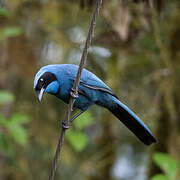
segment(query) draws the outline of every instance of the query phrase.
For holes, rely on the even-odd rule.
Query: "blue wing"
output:
[[[47,71],[47,70],[53,73],[55,73],[56,76],[59,80],[60,84],[63,84],[63,86],[66,86],[67,83],[68,85],[73,83],[76,77],[78,70],[79,66],[71,64],[55,64],[53,65],[49,65],[45,66],[40,70],[43,71]],[[78,86],[83,86],[87,88],[103,91],[115,96],[115,95],[111,89],[101,80],[94,74],[89,71],[85,69],[83,69],[80,81],[80,85]]]

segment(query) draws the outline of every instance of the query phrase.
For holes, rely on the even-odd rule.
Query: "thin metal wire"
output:
[[[62,147],[64,140],[65,133],[68,128],[64,128],[66,127],[70,127],[71,123],[71,122],[70,118],[73,106],[74,103],[76,98],[78,95],[78,87],[80,80],[83,68],[84,68],[88,53],[88,49],[91,43],[94,32],[95,27],[97,18],[99,14],[100,9],[102,5],[102,0],[97,0],[96,2],[96,6],[93,15],[89,30],[85,45],[81,59],[78,71],[73,87],[71,94],[65,119],[65,127],[63,124],[59,139],[58,144],[54,158],[50,174],[49,179],[50,180],[54,180],[54,178],[57,166],[57,163],[60,156]]]

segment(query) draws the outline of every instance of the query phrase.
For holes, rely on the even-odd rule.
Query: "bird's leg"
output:
[[[75,115],[74,115],[70,121],[71,124],[73,121],[74,120],[78,117],[84,112],[86,111],[79,110],[81,111],[79,112]]]
[[[70,94],[72,97],[76,99],[77,97],[78,99],[78,93],[76,93],[74,88],[72,88]]]
[[[70,125],[66,125],[65,121],[63,119],[62,124],[63,129],[69,129],[70,127]]]
[[[72,120],[74,120],[78,117],[84,112],[86,111],[79,110],[81,111],[79,112],[75,115],[74,115],[70,121],[70,124],[74,121]],[[64,120],[62,122],[62,127],[65,129],[69,129],[70,127],[70,125],[67,125],[66,124]]]
[[[71,89],[70,95],[75,99],[79,98],[78,97],[78,91],[77,93],[73,87]],[[73,110],[73,106],[71,110],[72,112]]]

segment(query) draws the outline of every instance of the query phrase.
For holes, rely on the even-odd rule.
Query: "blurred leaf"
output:
[[[6,124],[6,120],[4,116],[0,115],[0,125],[5,125]]]
[[[158,174],[156,175],[152,178],[150,179],[153,180],[171,180],[169,178],[162,174]]]
[[[15,101],[13,100],[15,99],[13,94],[9,92],[5,91],[0,91],[0,104],[11,102]]]
[[[80,152],[81,151],[84,149],[88,142],[87,136],[86,135],[82,133],[77,131],[71,131],[73,130],[69,131],[68,131],[66,135],[67,139],[71,145],[72,145],[75,150]]]
[[[142,46],[146,49],[148,50],[155,51],[157,49],[155,41],[152,35],[148,34],[144,35],[143,39],[141,41]]]
[[[13,156],[14,154],[12,145],[10,144],[6,136],[5,135],[0,133],[0,151],[2,151],[5,155],[9,156]]]
[[[20,124],[25,123],[29,122],[28,121],[28,116],[19,113],[15,113],[8,119],[4,119],[6,118],[1,115],[0,116],[0,125],[1,125],[6,128],[8,132],[16,142],[22,145],[26,143],[27,136],[26,131],[26,129]],[[6,91],[0,91],[0,104],[1,104],[14,101],[14,96],[13,94]],[[5,149],[5,145],[3,145],[5,141],[5,136],[3,135],[1,135],[2,140],[1,149]]]
[[[3,16],[10,16],[10,14],[7,9],[3,8],[0,8],[0,15]]]
[[[0,122],[5,120],[5,117],[4,116],[0,114]]]
[[[7,128],[9,133],[16,142],[22,145],[24,145],[26,142],[27,138],[27,134],[26,130],[22,125],[22,123],[27,123],[28,121],[28,117],[25,115],[23,114],[17,113],[13,115],[12,116],[8,121],[8,124],[6,124],[6,128]]]
[[[27,115],[19,113],[16,113],[12,115],[10,119],[11,122],[20,124],[25,123],[27,123],[29,120]]]
[[[75,127],[79,129],[82,129],[87,127],[91,125],[92,124],[94,119],[89,111],[85,112],[77,118],[74,122]]]
[[[22,34],[23,31],[22,30],[20,27],[8,27],[0,31],[0,40],[2,40],[9,37],[15,37],[21,34]]]
[[[165,172],[170,179],[174,179],[175,178],[177,173],[180,166],[178,162],[173,159],[172,157],[167,154],[163,153],[155,153],[153,158],[154,158],[155,163]]]
[[[24,145],[26,143],[27,137],[26,129],[23,127],[15,123],[9,123],[8,127],[8,131],[9,133],[16,142],[22,145]]]

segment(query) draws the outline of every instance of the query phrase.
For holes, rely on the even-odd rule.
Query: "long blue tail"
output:
[[[117,99],[115,97],[111,97],[113,98],[113,107],[112,105],[107,107],[120,121],[136,135],[145,145],[149,145],[158,141],[156,139],[151,132],[146,126],[136,115],[136,114],[131,111],[127,106],[122,103]]]

